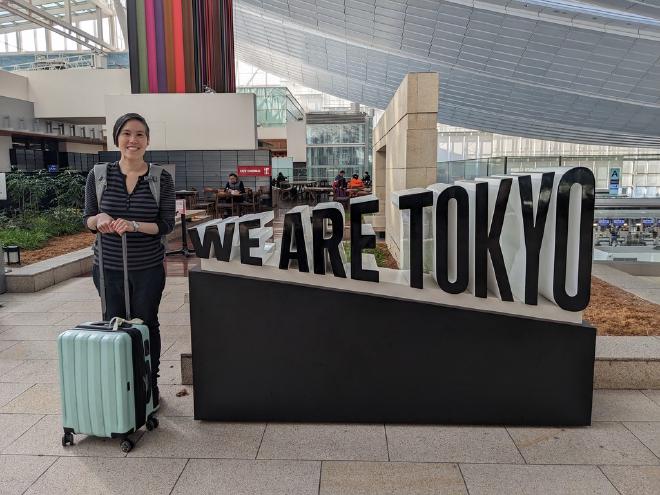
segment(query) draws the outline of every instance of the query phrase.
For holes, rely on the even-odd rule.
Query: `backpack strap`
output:
[[[107,170],[110,163],[98,163],[93,168],[95,179],[97,201],[100,212],[101,200],[102,196],[107,186]],[[160,179],[163,171],[163,167],[150,163],[147,178],[149,185],[150,191],[155,200],[157,205],[160,205]]]
[[[94,165],[93,169],[95,178],[96,194],[99,213],[101,208],[101,199],[107,185],[107,169],[110,164],[106,162],[107,163],[101,163]]]
[[[155,200],[157,205],[160,206],[160,180],[162,173],[164,169],[160,166],[155,164],[149,163],[149,170],[147,178],[149,182],[150,191]]]
[[[149,162],[149,170],[147,178],[152,195],[154,198],[159,208],[160,206],[160,181],[162,173],[164,169],[163,167]],[[166,236],[161,236],[161,243],[163,244],[165,252],[167,252],[167,241]]]

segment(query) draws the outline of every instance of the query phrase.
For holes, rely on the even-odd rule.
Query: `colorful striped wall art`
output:
[[[128,47],[129,52],[131,87],[133,93],[184,93],[203,92],[209,89],[220,93],[235,92],[235,78],[232,0],[127,0]]]

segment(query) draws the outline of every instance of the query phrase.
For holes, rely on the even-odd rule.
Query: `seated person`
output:
[[[282,172],[279,172],[277,177],[275,181],[277,187],[280,187],[282,182],[286,182],[287,181],[287,177],[284,176]]]
[[[360,179],[358,174],[353,174],[348,186],[351,189],[364,189],[364,184],[362,180]]]
[[[365,186],[366,187],[370,187],[371,185],[372,180],[368,171],[365,171],[362,180]]]
[[[237,195],[241,193],[245,193],[245,188],[242,181],[239,181],[236,173],[230,173],[229,176],[229,180],[225,187],[225,191],[233,195]]]
[[[337,176],[335,178],[333,184],[333,190],[334,188],[341,189],[346,189],[347,187],[347,182],[345,176],[345,171],[341,170]]]

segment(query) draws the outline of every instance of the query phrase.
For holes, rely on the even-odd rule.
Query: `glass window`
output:
[[[452,158],[455,159],[459,159],[463,157],[463,143],[462,139],[456,141],[452,140]]]
[[[307,126],[307,144],[340,144],[340,127],[336,124],[316,124]]]
[[[364,167],[365,163],[364,147],[338,146],[340,147],[311,147],[307,148],[307,161],[309,166],[314,167]]]
[[[365,133],[364,124],[342,124],[341,127],[341,143],[352,143],[357,144],[365,142]]]
[[[601,180],[601,179],[606,180],[609,178],[609,167],[605,164],[599,164],[595,166],[595,173],[596,179]]]
[[[46,31],[44,28],[40,28],[35,30],[36,46],[36,50],[39,51],[46,51]]]
[[[7,51],[10,52],[16,52],[18,51],[17,44],[17,39],[18,33],[14,32],[10,33],[6,33],[7,47]]]
[[[97,25],[95,20],[83,20],[78,23],[78,28],[93,36],[97,36]]]
[[[477,141],[477,135],[469,135],[466,139],[466,147],[467,145],[466,156],[467,158],[472,159],[478,158]]]
[[[366,143],[365,128],[365,124],[352,123],[354,124],[311,124],[307,125],[307,144],[362,144]]]
[[[70,51],[75,51],[77,48],[77,43],[72,40],[68,38],[65,38],[65,50]]]
[[[483,140],[480,144],[481,144],[481,156],[485,157],[489,157],[492,156],[492,141],[488,140],[487,141]]]
[[[65,44],[65,39],[62,35],[52,32],[51,33],[51,47],[53,51],[61,51],[65,50],[66,42]]]
[[[24,30],[19,32],[21,39],[21,43],[22,51],[30,52],[35,51],[35,47],[34,30],[30,29],[31,30]]]
[[[111,41],[110,28],[110,18],[106,17],[104,17],[102,21],[102,38],[106,43],[110,43]]]

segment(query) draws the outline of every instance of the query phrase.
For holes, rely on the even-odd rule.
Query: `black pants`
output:
[[[158,310],[165,284],[165,267],[161,265],[157,267],[141,270],[135,270],[129,271],[129,288],[131,312],[131,317],[142,319],[149,329],[150,341],[150,356],[152,368],[152,381],[154,396],[154,404],[158,404],[158,397],[157,378],[159,369],[161,346],[160,332],[158,318]],[[105,321],[109,320],[113,317],[126,318],[123,271],[105,269],[106,314],[102,315]],[[95,285],[100,294],[99,266],[93,265],[93,279]]]

